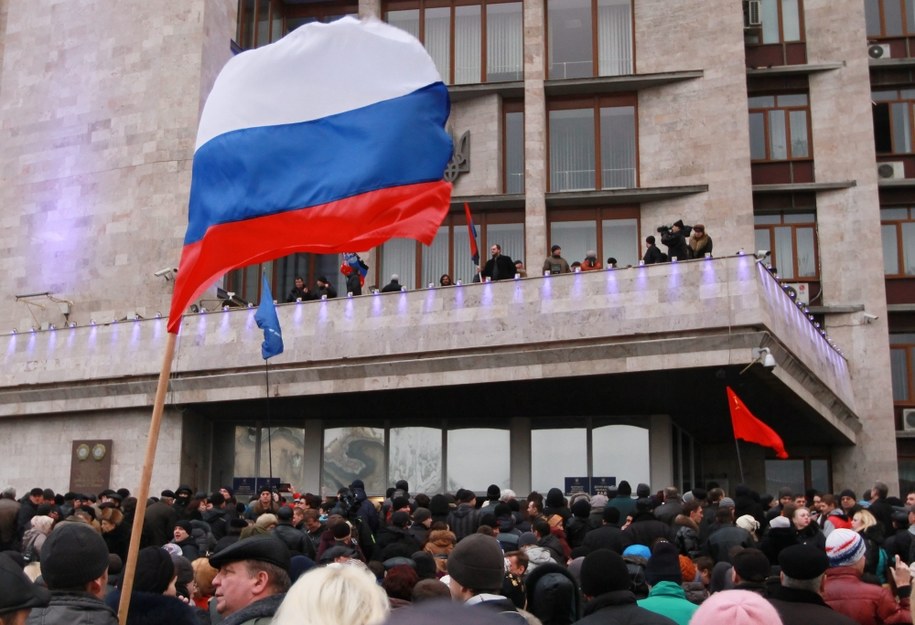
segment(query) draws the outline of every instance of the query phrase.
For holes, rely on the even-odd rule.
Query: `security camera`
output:
[[[768,250],[758,250],[756,253],[756,257],[757,259],[762,260],[770,256],[772,251]]]
[[[879,319],[878,315],[874,315],[869,313],[863,313],[863,317],[866,324],[870,324]]]
[[[777,365],[775,358],[772,354],[770,348],[753,348],[751,352],[752,360],[740,371],[739,375],[742,375],[754,365],[759,364],[768,371],[774,370]]]
[[[178,268],[174,267],[165,267],[153,273],[157,277],[161,277],[168,281],[173,280],[174,276],[178,272]]]
[[[777,363],[769,348],[766,347],[762,348],[754,348],[752,351],[753,361],[749,364],[759,363],[764,368],[768,370],[774,369],[777,365]]]

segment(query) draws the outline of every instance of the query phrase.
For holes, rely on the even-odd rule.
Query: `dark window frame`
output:
[[[750,95],[750,98],[761,97],[774,97],[774,106],[758,107],[751,106],[748,111],[748,116],[762,115],[765,141],[765,158],[751,158],[751,163],[760,163],[807,162],[814,161],[810,101],[809,93],[787,93],[771,94],[755,93]],[[771,147],[770,111],[782,111],[786,120],[785,127],[787,135],[786,147],[787,153],[787,158],[772,158]],[[792,131],[790,120],[790,112],[801,111],[806,114],[806,136],[807,156],[793,156]],[[780,105],[779,98],[799,96],[804,95],[807,99],[806,105],[798,105],[794,104]]]

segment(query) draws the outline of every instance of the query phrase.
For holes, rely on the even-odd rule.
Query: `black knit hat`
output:
[[[0,615],[30,608],[47,606],[50,598],[50,594],[47,589],[41,587],[31,582],[17,563],[4,554],[0,554],[0,587],[4,589],[0,593]]]
[[[548,492],[545,502],[548,507],[555,509],[564,507],[566,503],[563,493],[559,488],[551,488]]]
[[[754,548],[747,548],[739,551],[731,556],[731,562],[735,570],[740,578],[745,581],[756,582],[764,582],[769,575],[770,565],[768,558],[762,551]],[[816,549],[821,553],[825,554],[822,550]]]
[[[484,534],[472,534],[459,541],[448,558],[448,571],[451,577],[461,585],[478,592],[496,592],[501,588],[504,575],[504,558],[502,550],[497,540]]]
[[[62,590],[79,588],[103,575],[108,567],[108,549],[99,532],[87,524],[75,521],[68,521],[59,524],[49,535],[41,549],[41,563],[42,577],[50,590]]]
[[[175,576],[175,566],[169,553],[160,547],[151,546],[140,550],[137,557],[137,561],[134,586],[133,590],[162,594],[167,590],[171,581]]]
[[[645,579],[648,584],[653,585],[663,581],[669,581],[678,584],[682,583],[682,575],[679,564],[679,556],[677,548],[671,543],[667,542],[659,542],[654,547],[651,557],[648,561],[645,571]]]
[[[585,557],[582,563],[580,574],[582,592],[587,596],[594,597],[613,591],[630,589],[631,580],[629,572],[625,562],[619,554],[608,549],[599,549],[592,552]]]

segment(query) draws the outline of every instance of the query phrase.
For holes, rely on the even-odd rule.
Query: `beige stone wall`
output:
[[[0,439],[0,454],[4,486],[12,485],[20,494],[36,486],[52,489],[61,493],[69,491],[70,479],[72,441],[84,439],[112,439],[111,488],[125,487],[133,492],[137,492],[146,451],[151,413],[147,408],[103,413],[64,413],[55,416],[8,420],[2,426],[3,435]],[[166,488],[174,490],[179,484],[180,450],[182,438],[182,422],[180,414],[167,410],[164,415],[152,475],[150,493],[155,494]]]
[[[454,196],[477,195],[492,195],[502,192],[501,177],[502,131],[500,98],[494,94],[471,99],[453,104],[448,124],[448,129],[457,144],[464,132],[470,130],[470,171],[459,176],[455,182],[453,192]]]
[[[218,67],[228,56],[229,40],[234,32],[235,0],[192,0],[170,3],[154,3],[130,0],[112,7],[90,2],[8,3],[0,84],[0,145],[0,206],[4,207],[0,232],[1,265],[6,289],[0,302],[0,326],[25,328],[40,323],[63,323],[60,310],[46,300],[37,300],[45,309],[14,302],[12,295],[50,291],[58,298],[73,301],[71,318],[80,323],[166,309],[171,296],[170,285],[152,275],[154,270],[177,263],[186,222],[191,159],[201,99]]]
[[[643,204],[641,212],[642,238],[655,232],[656,227],[682,218],[687,224],[704,223],[714,242],[716,255],[733,254],[739,249],[751,250],[753,246],[753,214],[749,159],[749,136],[741,4],[730,0],[691,0],[676,2],[654,0],[635,2],[636,69],[639,74],[695,70],[703,70],[703,78],[641,91],[638,98],[640,187],[708,184],[708,193],[679,199]]]
[[[527,258],[538,258],[546,255],[548,247],[548,236],[545,197],[547,182],[546,126],[547,122],[544,87],[545,69],[545,11],[544,0],[531,0],[524,3],[524,117],[525,193],[525,249]]]
[[[880,318],[867,324],[861,312],[827,317],[828,332],[849,352],[857,410],[864,424],[858,445],[838,454],[833,463],[835,484],[862,487],[878,479],[890,484],[890,493],[897,490],[896,446],[889,358],[888,333],[879,210],[876,176],[868,63],[863,4],[854,0],[806,0],[808,61],[812,63],[843,63],[842,69],[815,74],[809,78],[813,142],[817,182],[854,181],[857,185],[849,189],[817,194],[817,214],[820,262],[824,305],[864,305],[867,312]]]

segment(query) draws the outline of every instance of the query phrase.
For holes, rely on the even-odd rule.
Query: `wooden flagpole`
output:
[[[146,511],[152,472],[173,358],[177,339],[177,333],[167,333],[168,337],[162,367],[160,371],[148,437],[146,454],[137,495],[137,504],[131,534],[127,559],[125,565],[118,611],[119,625],[126,625],[130,600],[136,569],[139,548]]]

